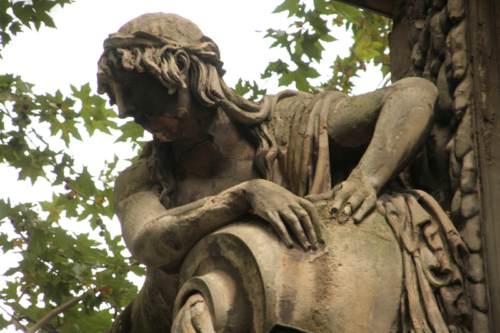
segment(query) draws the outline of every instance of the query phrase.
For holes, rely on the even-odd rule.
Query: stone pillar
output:
[[[469,54],[472,66],[472,102],[473,124],[475,135],[479,166],[479,187],[481,214],[482,240],[484,245],[481,254],[486,270],[484,276],[485,284],[483,288],[487,293],[487,297],[482,297],[479,301],[485,304],[486,310],[476,316],[485,330],[489,319],[490,332],[500,332],[500,326],[500,122],[498,115],[500,109],[499,56],[500,28],[497,23],[500,18],[500,11],[497,1],[489,0],[469,0],[467,9],[468,31],[469,37],[468,42]]]
[[[471,254],[467,279],[468,292],[473,311],[473,332],[500,332],[500,122],[497,113],[500,108],[500,48],[500,27],[494,23],[500,19],[500,7],[492,0],[393,0],[394,29],[390,37],[391,57],[391,69],[393,81],[410,76],[424,77],[435,83],[439,90],[439,96],[436,106],[436,125],[433,132],[433,138],[420,158],[405,171],[413,186],[422,188],[431,193],[450,214]],[[439,156],[443,156],[448,159],[443,163]],[[417,171],[412,174],[412,168]]]

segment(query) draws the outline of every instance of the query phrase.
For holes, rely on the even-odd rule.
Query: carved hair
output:
[[[206,60],[198,58],[195,54],[188,54],[182,49],[171,52],[166,51],[168,45],[161,48],[151,47],[142,48],[140,47],[111,49],[104,53],[99,62],[98,67],[98,90],[101,94],[106,92],[112,97],[109,83],[112,77],[112,72],[109,66],[113,66],[117,69],[123,69],[129,71],[136,70],[141,73],[146,72],[160,81],[162,85],[168,89],[168,94],[173,94],[178,88],[186,88],[186,85],[182,78],[182,74],[189,72],[191,84],[190,89],[197,100],[204,106],[209,107],[213,107],[219,104],[220,100],[224,98],[216,68]]]

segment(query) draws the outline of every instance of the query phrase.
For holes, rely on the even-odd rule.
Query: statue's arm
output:
[[[274,226],[286,244],[293,247],[292,241],[287,231],[287,227],[292,231],[305,249],[318,246],[313,224],[319,222],[313,205],[305,199],[295,196],[285,189],[271,182],[260,179],[245,182],[226,190],[215,196],[207,197],[183,206],[168,210],[161,204],[145,158],[141,160],[121,173],[115,184],[115,211],[122,225],[122,235],[128,248],[136,260],[150,267],[176,268],[195,244],[205,236],[235,221],[252,208],[259,216],[268,221]]]
[[[353,147],[368,143],[369,145],[356,168],[352,171],[348,179],[333,191],[334,209],[341,213],[340,218],[344,220],[352,216],[355,222],[360,222],[373,207],[376,200],[376,196],[383,187],[400,172],[416,155],[422,148],[428,138],[434,123],[433,108],[438,92],[436,87],[427,80],[419,78],[407,78],[399,81],[389,87],[370,93],[354,97],[347,98],[331,108],[327,121],[329,134],[333,140],[344,146]]]

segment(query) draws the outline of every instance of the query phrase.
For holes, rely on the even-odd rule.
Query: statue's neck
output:
[[[252,160],[255,153],[253,147],[245,138],[241,137],[239,132],[236,127],[222,109],[212,110],[212,116],[199,121],[206,121],[206,124],[198,127],[205,129],[194,135],[187,136],[185,139],[173,142],[172,145],[175,161],[181,172],[192,173],[196,174],[202,177],[212,177],[220,173],[232,164],[232,161],[241,159],[241,151],[245,152],[247,158]]]

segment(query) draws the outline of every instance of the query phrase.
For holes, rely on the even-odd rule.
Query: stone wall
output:
[[[391,50],[391,70],[394,81],[406,76],[416,76],[423,77],[435,83],[439,90],[439,95],[436,107],[436,124],[433,134],[433,147],[426,146],[426,158],[417,158],[418,171],[430,169],[426,178],[433,179],[434,184],[422,184],[425,190],[431,192],[450,213],[452,220],[461,234],[471,254],[467,279],[467,287],[473,311],[473,332],[489,332],[488,313],[488,302],[484,264],[484,251],[481,233],[481,225],[480,204],[478,190],[478,166],[473,127],[473,117],[471,109],[472,85],[472,76],[468,45],[466,10],[466,0],[397,0],[393,6],[400,7],[404,1],[405,13],[400,17],[395,17],[394,30],[390,38]],[[432,174],[448,169],[448,176],[432,178]],[[439,157],[433,154],[449,157],[447,163],[439,163]]]

